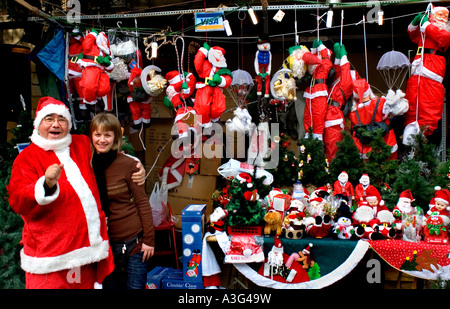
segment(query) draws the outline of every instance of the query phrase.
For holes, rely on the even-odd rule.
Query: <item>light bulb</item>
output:
[[[333,27],[332,26],[333,16],[333,11],[330,9],[327,13],[326,27],[329,28]]]
[[[379,10],[378,13],[378,25],[381,25],[379,26],[383,25],[383,18],[384,12],[381,10]]]
[[[223,23],[227,36],[231,36],[232,35],[232,31],[228,20],[224,20]]]
[[[157,58],[157,54],[158,46],[157,42],[152,42],[151,45],[151,58]]]
[[[254,11],[251,7],[248,7],[248,12],[254,25],[256,25],[258,22],[256,15]]]

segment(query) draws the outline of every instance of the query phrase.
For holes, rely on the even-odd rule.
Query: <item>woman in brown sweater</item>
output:
[[[92,163],[100,193],[102,207],[106,214],[108,226],[108,233],[115,262],[115,271],[104,280],[104,288],[116,288],[141,289],[145,288],[147,273],[147,261],[154,254],[155,238],[151,207],[143,186],[138,185],[132,181],[131,176],[136,170],[136,163],[134,159],[120,152],[122,140],[122,129],[119,121],[114,115],[106,113],[99,113],[91,120],[90,133],[93,150]]]

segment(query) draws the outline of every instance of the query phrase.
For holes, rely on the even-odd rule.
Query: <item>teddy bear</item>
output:
[[[277,211],[274,210],[270,210],[265,214],[264,219],[265,223],[264,232],[265,235],[270,235],[273,231],[278,236],[281,234],[282,220],[281,214]]]

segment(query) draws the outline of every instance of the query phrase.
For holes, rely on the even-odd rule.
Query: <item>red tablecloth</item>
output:
[[[419,278],[435,280],[450,280],[450,244],[431,244],[423,241],[414,243],[401,240],[380,240],[378,241],[369,241],[371,248],[384,260],[393,267],[403,272]]]

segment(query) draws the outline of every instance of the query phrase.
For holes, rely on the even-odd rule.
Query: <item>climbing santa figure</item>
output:
[[[93,28],[86,36],[83,42],[83,57],[76,62],[83,68],[80,83],[82,96],[87,108],[97,109],[95,111],[103,111],[104,107],[103,101],[98,99],[100,99],[108,94],[111,88],[109,76],[107,75],[105,71],[110,72],[114,69],[114,64],[111,60],[110,44],[106,34],[103,32],[98,32]]]
[[[74,106],[78,105],[78,109],[82,110],[86,110],[86,108],[82,96],[82,91],[80,86],[80,82],[82,73],[82,69],[77,62],[79,55],[83,52],[83,48],[82,44],[84,40],[83,34],[79,28],[74,28],[70,34],[69,41],[69,46],[68,55],[69,59],[68,64],[68,72],[69,88],[72,99],[78,100],[78,104]]]
[[[304,63],[310,66],[315,66],[313,75],[310,86],[304,91],[304,96],[306,101],[303,124],[305,132],[307,132],[305,137],[308,137],[310,126],[312,129],[312,134],[315,139],[323,140],[323,136],[325,123],[325,117],[327,106],[328,90],[327,81],[329,73],[333,66],[331,60],[332,52],[319,40],[315,39],[313,43],[313,47],[310,52],[305,53],[302,57]]]
[[[225,50],[217,46],[210,47],[206,42],[203,46],[199,48],[194,59],[194,66],[201,80],[197,81],[194,108],[197,115],[201,117],[201,121],[203,129],[211,130],[212,126],[212,122],[218,122],[226,107],[225,97],[223,93],[223,89],[228,88],[232,81],[232,75],[230,70],[226,69],[227,65],[225,57]]]
[[[411,65],[411,75],[408,80],[406,87],[406,98],[409,102],[409,110],[404,114],[405,126],[403,134],[403,144],[407,145],[411,145],[414,140],[412,136],[418,134],[422,129],[424,136],[429,137],[438,128],[438,124],[442,117],[445,93],[445,89],[442,83],[445,76],[446,66],[446,58],[444,55],[447,49],[450,45],[450,36],[448,24],[448,9],[444,7],[435,7],[430,3],[431,10],[427,16],[427,13],[419,13],[408,26],[408,33],[411,40],[418,45],[417,52]]]

